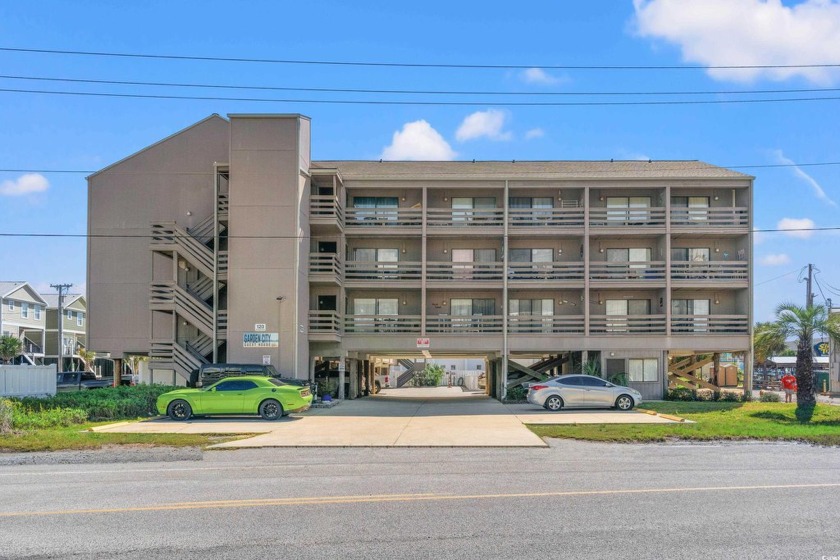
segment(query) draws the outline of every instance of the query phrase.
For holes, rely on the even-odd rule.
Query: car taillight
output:
[[[543,385],[532,385],[529,387],[531,391],[532,390],[536,391],[544,389],[548,387],[549,386]]]

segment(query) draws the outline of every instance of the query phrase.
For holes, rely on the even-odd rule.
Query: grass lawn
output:
[[[204,447],[208,445],[252,436],[243,434],[229,435],[191,434],[138,434],[93,432],[89,428],[114,422],[105,422],[89,423],[73,426],[31,430],[22,430],[12,434],[0,436],[0,452],[24,452],[70,450],[89,450],[115,445],[143,445],[181,447],[190,446]]]
[[[528,425],[529,429],[541,437],[568,438],[595,441],[622,442],[659,442],[677,439],[705,441],[712,440],[755,440],[800,441],[823,445],[840,445],[840,407],[829,405],[817,405],[809,422],[800,422],[795,416],[796,404],[750,402],[746,403],[714,402],[649,402],[644,404],[643,408],[677,416],[696,422],[695,424],[652,424],[572,425]]]

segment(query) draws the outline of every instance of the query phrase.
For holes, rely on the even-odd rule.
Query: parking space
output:
[[[275,422],[266,422],[254,417],[206,418],[177,422],[164,418],[135,423],[122,423],[99,427],[96,431],[135,433],[236,434],[257,434],[251,438],[219,444],[219,448],[277,447],[544,447],[545,443],[527,428],[526,424],[667,423],[671,420],[634,411],[624,412],[609,410],[568,410],[552,413],[528,404],[506,404],[484,396],[448,394],[442,398],[439,391],[431,397],[421,395],[422,389],[414,393],[401,393],[396,396],[380,396],[343,402],[332,408],[317,408],[302,414],[295,414]]]

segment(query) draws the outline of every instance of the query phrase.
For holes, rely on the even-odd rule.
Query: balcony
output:
[[[429,282],[502,282],[504,262],[463,262],[431,261],[427,262],[426,277]]]
[[[345,279],[349,282],[388,282],[412,280],[419,281],[422,274],[422,264],[418,262],[401,261],[397,262],[367,261],[348,261],[344,267]]]
[[[337,254],[331,253],[310,253],[309,258],[309,278],[312,283],[332,283],[339,284],[342,277],[344,268],[342,263]]]
[[[541,232],[533,231],[538,228],[583,230],[585,222],[583,208],[516,208],[508,210],[509,229],[514,232],[518,231],[530,234],[537,234]],[[546,235],[557,231],[545,231]]]
[[[697,283],[705,284],[709,282],[746,284],[749,277],[749,264],[745,261],[719,262],[671,262],[671,278],[675,283],[680,285]]]
[[[597,284],[620,284],[642,282],[660,281],[665,282],[665,262],[646,261],[644,262],[590,262],[590,279]]]
[[[740,230],[747,231],[749,224],[749,218],[748,209],[743,207],[705,208],[680,208],[671,208],[671,224],[673,229],[681,231],[695,229],[708,232],[710,228],[716,228]]]
[[[592,315],[590,318],[590,334],[597,335],[601,334],[614,335],[618,335],[657,334],[664,335],[666,330],[666,319],[665,315]]]
[[[421,327],[421,316],[417,315],[352,315],[344,317],[344,332],[347,335],[360,334],[419,334]]]
[[[675,335],[731,334],[745,335],[749,333],[749,323],[747,315],[672,315],[671,320],[671,332]]]
[[[535,316],[511,315],[508,319],[508,333],[513,334],[583,334],[584,330],[584,317],[572,315],[562,316],[555,315],[551,316]]]
[[[433,334],[462,334],[485,333],[502,333],[503,329],[503,316],[482,315],[464,316],[440,315],[427,316],[426,332]]]
[[[342,317],[335,311],[309,310],[309,338],[314,340],[327,341],[338,341],[342,333]]]
[[[545,282],[564,282],[572,284],[581,284],[584,279],[584,263],[580,262],[510,262],[508,266],[508,281],[513,284],[539,284]]]
[[[384,229],[396,228],[402,231],[413,229],[419,232],[422,226],[422,209],[418,208],[351,208],[346,211],[345,227],[356,231],[367,229],[379,234]]]
[[[312,195],[310,198],[310,223],[318,232],[335,231],[342,231],[344,220],[344,211],[340,202],[334,195]]]
[[[482,233],[487,230],[500,229],[504,226],[504,210],[499,208],[475,209],[430,208],[427,212],[427,223],[429,234],[438,233],[461,235],[467,231],[475,233]]]
[[[599,229],[616,230],[637,229],[648,232],[652,229],[665,229],[665,208],[598,208],[590,208],[590,227]]]

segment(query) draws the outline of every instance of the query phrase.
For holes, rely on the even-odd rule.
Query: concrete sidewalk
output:
[[[130,433],[243,434],[258,434],[251,438],[215,445],[220,448],[274,447],[546,447],[545,442],[528,429],[525,424],[624,423],[671,423],[667,419],[637,412],[601,411],[588,410],[551,413],[527,404],[506,405],[487,397],[466,396],[462,398],[454,398],[450,395],[444,398],[397,398],[380,396],[343,402],[332,408],[314,409],[302,414],[295,414],[275,422],[267,422],[255,417],[235,417],[196,419],[185,422],[175,422],[165,418],[135,423],[123,423],[99,427],[96,431]]]

